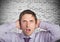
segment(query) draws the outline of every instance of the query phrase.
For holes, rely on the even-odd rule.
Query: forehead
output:
[[[31,14],[24,14],[22,17],[22,19],[34,19],[34,16]]]

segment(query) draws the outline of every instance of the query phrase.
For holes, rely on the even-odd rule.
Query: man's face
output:
[[[28,36],[32,34],[34,31],[36,27],[36,22],[34,16],[33,16],[30,14],[26,14],[24,15],[23,15],[20,22],[21,22],[20,28],[21,28],[24,34]]]

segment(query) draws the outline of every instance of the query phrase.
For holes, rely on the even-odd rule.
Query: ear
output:
[[[40,24],[40,19],[37,19],[36,28],[38,28]]]

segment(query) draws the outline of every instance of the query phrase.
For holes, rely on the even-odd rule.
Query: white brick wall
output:
[[[0,24],[8,22],[15,21],[19,18],[19,15],[22,10],[29,9],[33,10],[37,15],[37,16],[40,20],[41,18],[43,22],[44,19],[44,21],[48,21],[53,23],[60,24],[60,13],[59,15],[60,8],[58,7],[60,7],[58,3],[60,3],[56,0],[1,0],[0,3]]]

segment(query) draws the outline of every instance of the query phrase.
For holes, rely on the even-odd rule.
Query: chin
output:
[[[26,34],[26,36],[30,36],[32,34]]]

